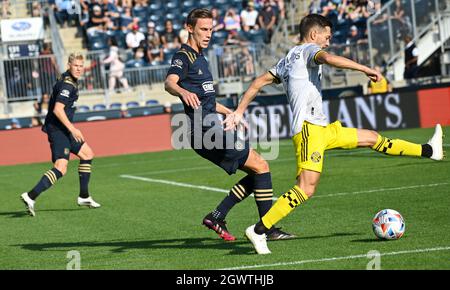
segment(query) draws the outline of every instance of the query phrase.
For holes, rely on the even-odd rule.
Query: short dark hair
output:
[[[299,28],[300,32],[300,39],[304,39],[308,34],[310,31],[314,26],[318,26],[322,28],[329,27],[332,29],[332,24],[330,20],[323,16],[318,14],[309,14],[301,20]]]
[[[189,13],[186,20],[186,24],[195,27],[196,24],[198,19],[204,18],[211,19],[213,18],[211,11],[207,9],[203,8],[195,8]]]

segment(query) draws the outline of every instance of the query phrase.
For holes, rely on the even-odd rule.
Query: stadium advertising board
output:
[[[39,17],[29,18],[13,19],[1,20],[1,28],[2,42],[33,41],[45,38],[44,37],[43,18]]]
[[[344,126],[348,127],[363,128],[377,130],[383,130],[409,128],[415,128],[420,126],[418,103],[416,93],[389,93],[391,94],[373,95],[362,97],[346,98],[324,101],[324,112],[330,122],[340,120]],[[258,138],[264,140],[270,140],[275,137],[281,139],[291,137],[290,124],[292,117],[292,113],[284,95],[259,97],[250,105],[245,117],[250,124],[250,139]]]

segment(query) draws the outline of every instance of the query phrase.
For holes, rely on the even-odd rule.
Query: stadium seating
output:
[[[77,106],[77,112],[86,112],[90,111],[90,110],[89,106],[84,105],[81,105]]]
[[[145,104],[148,106],[152,105],[156,105],[160,103],[156,100],[147,100]]]
[[[127,102],[126,105],[127,108],[131,108],[138,107],[140,106],[138,102],[134,101],[129,101],[131,102]]]
[[[120,109],[122,108],[122,104],[120,103],[111,103],[110,105],[110,109]]]
[[[106,106],[107,105],[101,104],[95,104],[93,107],[93,111],[107,110],[105,109],[107,109]]]

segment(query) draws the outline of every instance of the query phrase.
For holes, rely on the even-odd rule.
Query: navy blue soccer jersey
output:
[[[179,76],[179,80],[177,84],[184,89],[197,95],[201,103],[202,116],[204,121],[207,115],[212,114],[216,114],[216,93],[213,84],[213,78],[208,66],[208,62],[202,53],[198,53],[194,49],[184,43],[178,52],[176,52],[172,59],[171,66],[167,74],[167,75],[174,74]],[[185,112],[193,122],[194,116],[194,109],[183,102]]]
[[[78,99],[78,84],[76,79],[67,71],[60,76],[53,88],[52,94],[49,102],[49,106],[48,113],[45,120],[45,123],[42,129],[45,133],[49,130],[56,130],[67,131],[67,128],[62,124],[53,111],[56,103],[57,102],[63,103],[65,105],[64,110],[70,122],[72,122],[76,108],[75,107],[75,103]]]

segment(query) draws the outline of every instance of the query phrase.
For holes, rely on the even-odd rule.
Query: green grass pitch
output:
[[[95,199],[103,205],[100,209],[79,208],[76,204],[78,190],[77,161],[70,161],[68,174],[53,187],[38,198],[35,218],[28,216],[19,197],[21,193],[32,188],[45,171],[50,168],[50,163],[0,167],[0,269],[65,269],[71,260],[70,251],[79,251],[81,269],[294,269],[365,269],[372,258],[367,257],[368,252],[374,250],[380,252],[380,269],[450,269],[450,160],[438,162],[426,159],[386,156],[367,149],[348,150],[335,150],[326,152],[323,174],[315,196],[278,224],[285,230],[299,235],[295,240],[268,242],[272,255],[258,256],[243,235],[245,228],[258,220],[256,205],[252,197],[237,205],[227,217],[229,230],[239,238],[234,242],[228,243],[219,239],[216,234],[201,225],[202,217],[214,208],[225,195],[220,189],[227,190],[242,177],[243,173],[231,176],[198,156],[191,150],[184,150],[94,159],[90,189]],[[392,208],[403,214],[406,224],[405,236],[395,241],[378,241],[372,232],[371,221],[376,212],[385,208]],[[285,140],[281,142],[279,158],[270,162],[275,195],[278,196],[294,184],[295,162],[291,140]],[[427,142],[434,129],[409,129],[405,130],[384,132],[384,136],[401,138],[419,143]],[[204,189],[125,178],[121,175],[127,175],[213,188],[218,190]],[[450,137],[450,127],[445,127],[443,132]],[[444,148],[449,157],[448,138]]]

